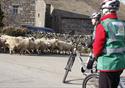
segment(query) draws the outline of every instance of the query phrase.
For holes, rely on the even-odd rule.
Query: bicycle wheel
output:
[[[68,75],[69,71],[70,70],[66,70],[63,78],[63,83],[66,83],[66,79]]]
[[[75,56],[71,54],[69,58],[66,66],[65,69],[66,70],[64,75],[63,80],[63,81],[61,82],[66,83],[66,79],[68,75],[69,71],[71,71],[71,69],[73,65],[75,60]]]
[[[99,86],[99,82],[98,84],[99,79],[99,75],[97,74],[91,74],[87,76],[83,81],[82,88],[98,88]]]
[[[120,77],[120,81],[118,87],[119,88],[125,88],[125,78],[124,77]]]

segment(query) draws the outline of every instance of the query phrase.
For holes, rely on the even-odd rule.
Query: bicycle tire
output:
[[[98,79],[99,81],[99,75],[95,73],[96,74],[91,74],[85,77],[85,79],[83,81],[82,88],[98,88],[99,86]]]
[[[66,83],[66,79],[68,75],[69,71],[70,70],[66,70],[63,78],[63,83]]]
[[[119,83],[118,88],[125,88],[124,86],[125,84],[124,85],[125,80],[122,81],[122,78],[120,78],[120,82]]]
[[[70,54],[69,60],[68,58],[67,64],[65,68],[65,71],[66,69],[63,79],[63,81],[61,82],[66,83],[66,79],[68,75],[69,71],[71,71],[71,69],[73,65],[75,60],[75,56],[71,55]]]

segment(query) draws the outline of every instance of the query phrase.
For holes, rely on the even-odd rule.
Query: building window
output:
[[[19,5],[13,5],[13,14],[15,15],[19,14]]]
[[[38,19],[40,17],[40,13],[38,13]]]
[[[34,0],[30,2],[33,4],[35,4],[35,0]]]

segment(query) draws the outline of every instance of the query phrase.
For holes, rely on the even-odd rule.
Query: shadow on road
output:
[[[71,79],[73,80],[68,80],[64,83],[67,84],[78,85],[82,85],[82,83],[83,79]]]

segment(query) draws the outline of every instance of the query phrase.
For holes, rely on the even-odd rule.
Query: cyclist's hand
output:
[[[94,61],[96,60],[94,58],[91,54],[88,59],[87,65],[87,69],[92,69]]]

